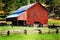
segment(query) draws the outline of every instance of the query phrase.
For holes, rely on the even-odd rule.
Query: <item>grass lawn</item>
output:
[[[13,34],[15,35],[6,36],[8,35],[2,36],[0,36],[0,40],[60,40],[60,34],[26,34],[28,35],[22,34]]]
[[[50,19],[48,20],[48,24],[51,24],[60,25],[60,20],[56,20]]]
[[[36,28],[32,27],[27,27],[17,26],[13,26],[13,28],[10,26],[0,26],[0,30],[4,31],[9,30],[26,30],[24,29],[29,30],[34,30]]]

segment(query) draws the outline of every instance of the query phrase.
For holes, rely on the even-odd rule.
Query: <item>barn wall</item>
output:
[[[17,17],[17,20],[27,20],[27,11],[24,12]]]
[[[34,5],[34,6],[27,10],[28,11],[27,16],[28,16],[27,19],[27,24],[33,24],[35,22],[40,22],[42,24],[47,24],[48,22],[48,14],[47,10],[45,10],[42,6],[37,3],[37,4]]]

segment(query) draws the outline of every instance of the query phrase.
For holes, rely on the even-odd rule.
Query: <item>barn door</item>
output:
[[[34,26],[37,27],[42,27],[42,24],[39,22],[34,22]]]
[[[39,22],[34,22],[34,25],[32,26],[37,27],[39,26]]]

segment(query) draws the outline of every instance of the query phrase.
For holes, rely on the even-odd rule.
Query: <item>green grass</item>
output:
[[[0,34],[0,40],[60,40],[60,34],[58,34],[52,33],[54,34],[50,33],[52,34],[26,34],[28,35],[22,34],[10,34],[9,36],[7,35],[3,35],[1,36]],[[32,30],[36,28],[30,27],[13,27],[13,28],[10,26],[2,26],[1,25],[0,30],[6,31],[7,30],[23,30],[27,29],[28,30]],[[47,30],[49,29],[47,28],[42,28],[42,30],[48,29]]]
[[[13,28],[10,26],[0,26],[0,30],[4,31],[9,30],[26,30],[24,29],[29,30],[34,30],[36,28],[32,27],[27,27],[17,26],[13,26]]]
[[[8,35],[2,36],[0,36],[0,40],[60,40],[60,34],[26,34],[28,35],[22,34],[13,34],[15,35],[6,36]]]
[[[60,25],[60,20],[53,20],[49,19],[48,22],[48,24],[53,24]]]

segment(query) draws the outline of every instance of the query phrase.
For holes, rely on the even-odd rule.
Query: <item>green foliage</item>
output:
[[[60,5],[60,0],[53,0],[54,4],[58,5],[59,3]]]
[[[47,4],[48,5],[53,4],[53,0],[45,0],[45,4]]]
[[[3,3],[5,3],[5,6],[3,7],[4,11],[8,12],[13,11],[20,7],[20,3],[21,5],[20,0],[3,0]]]
[[[59,16],[60,17],[59,15],[60,11],[60,1],[58,0],[44,0],[45,4],[49,5],[49,7],[47,7],[47,8],[49,12],[50,13],[54,16]],[[55,15],[53,15],[54,12]]]
[[[2,4],[2,0],[0,0],[0,12],[2,9],[3,5]]]
[[[27,0],[27,4],[30,4],[30,0]]]
[[[48,20],[48,24],[51,24],[60,25],[60,20],[50,20],[52,19]]]

